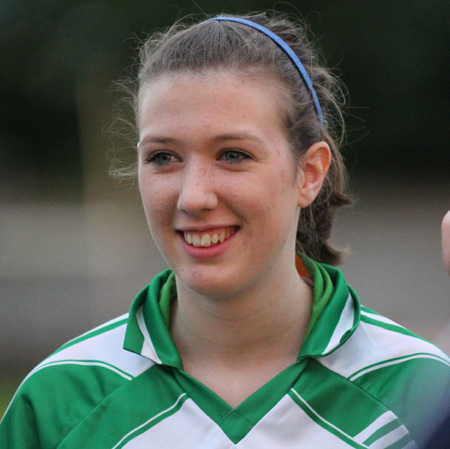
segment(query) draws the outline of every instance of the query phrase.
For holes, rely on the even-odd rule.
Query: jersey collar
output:
[[[318,263],[304,255],[300,255],[302,262],[314,284],[314,299],[310,320],[305,337],[305,341],[299,354],[299,360],[308,357],[321,357],[329,354],[337,349],[352,335],[359,323],[360,315],[360,303],[355,293],[347,284],[341,271],[333,267]],[[169,332],[168,327],[170,316],[170,304],[176,296],[175,274],[170,270],[166,270],[155,277],[151,283],[138,294],[131,307],[124,345],[124,349],[140,354],[156,363],[182,369],[182,360]]]

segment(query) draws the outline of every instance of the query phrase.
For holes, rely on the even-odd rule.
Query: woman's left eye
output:
[[[233,149],[228,149],[230,150],[225,150],[221,155],[221,159],[225,160],[227,162],[232,164],[241,162],[244,160],[250,159],[249,155],[242,151]]]

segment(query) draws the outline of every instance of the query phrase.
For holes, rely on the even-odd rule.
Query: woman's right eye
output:
[[[171,153],[167,152],[160,151],[152,154],[147,158],[147,162],[162,167],[167,165],[178,160],[176,156]]]

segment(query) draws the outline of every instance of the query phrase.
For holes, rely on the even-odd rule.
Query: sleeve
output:
[[[58,447],[61,442],[73,428],[86,417],[102,398],[104,393],[103,386],[96,378],[95,374],[82,376],[83,371],[64,364],[37,370],[27,377],[19,388],[8,409],[0,425],[0,449],[53,449]],[[102,390],[94,398],[92,393],[94,389],[90,384],[97,385],[96,390]]]
[[[420,447],[424,445],[442,419],[449,407],[450,401],[450,365],[447,359],[428,353],[421,353],[387,362],[376,370],[369,372],[358,379],[358,384],[372,393],[398,416]]]
[[[72,363],[68,360],[59,363],[48,364],[40,367],[27,377],[18,390],[0,425],[0,449],[53,449],[58,447],[62,442],[104,399],[127,381],[113,370],[107,369],[98,363]]]
[[[32,398],[28,394],[25,384],[23,387],[20,387],[8,408],[0,424],[0,447],[4,449],[23,449],[28,448],[39,449],[43,447],[40,440],[38,423],[36,420],[36,415]]]

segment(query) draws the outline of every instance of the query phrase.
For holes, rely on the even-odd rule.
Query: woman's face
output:
[[[228,297],[256,287],[271,277],[291,269],[294,265],[296,227],[299,213],[298,200],[299,195],[298,176],[283,126],[275,83],[267,83],[247,77],[221,73],[213,74],[164,76],[142,89],[138,116],[140,133],[139,154],[139,186],[146,216],[153,237],[160,251],[177,276],[177,282],[197,293],[213,297]]]

